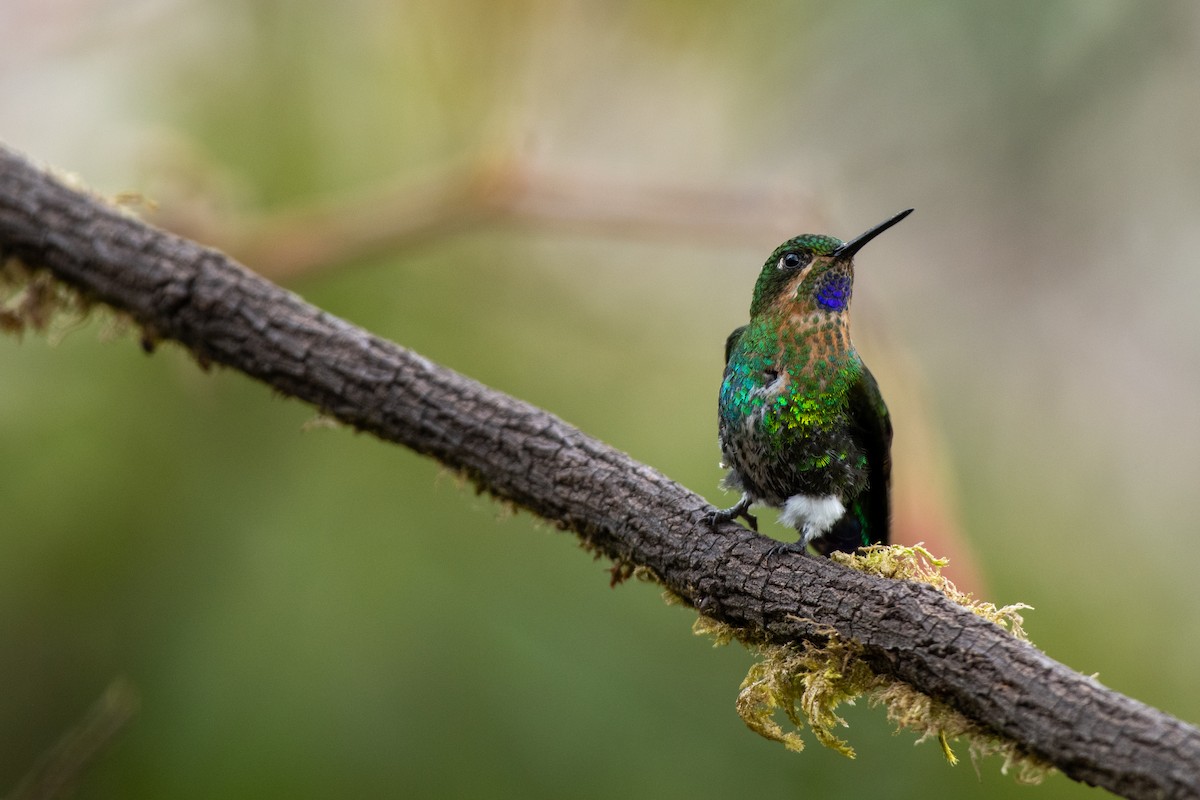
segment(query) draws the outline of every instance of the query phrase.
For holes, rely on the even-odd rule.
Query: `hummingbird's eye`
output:
[[[800,255],[794,252],[788,252],[781,257],[778,263],[779,269],[794,269],[800,266],[804,262]]]

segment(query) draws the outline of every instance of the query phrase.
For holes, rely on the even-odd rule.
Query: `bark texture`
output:
[[[239,370],[364,431],[423,453],[467,475],[482,488],[562,526],[621,564],[648,567],[671,590],[708,615],[774,644],[820,639],[828,629],[862,644],[875,670],[900,678],[1057,767],[1068,776],[1130,798],[1200,798],[1200,730],[1078,674],[923,585],[868,576],[820,558],[800,556],[766,557],[771,542],[731,522],[712,530],[703,519],[711,508],[703,498],[536,407],[505,395],[330,315],[255,275],[220,253],[144,224],[0,147],[0,253],[49,272],[84,295],[130,314],[152,337],[176,340],[200,358]]]

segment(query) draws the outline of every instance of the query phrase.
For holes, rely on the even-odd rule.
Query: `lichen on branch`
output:
[[[889,720],[899,729],[917,732],[919,742],[936,738],[948,763],[958,763],[950,741],[964,738],[973,760],[992,754],[1004,758],[1003,773],[1015,768],[1018,781],[1038,784],[1054,767],[1024,751],[1018,742],[993,734],[943,702],[929,696],[893,676],[877,673],[863,656],[862,646],[830,629],[822,631],[824,641],[808,640],[795,644],[764,643],[716,620],[701,615],[692,628],[698,635],[712,636],[718,646],[739,638],[758,658],[741,685],[735,708],[749,729],[798,753],[805,748],[800,732],[806,722],[818,742],[852,759],[856,751],[833,730],[849,726],[836,710],[865,696],[872,706],[884,705]],[[948,561],[934,557],[922,546],[890,545],[865,548],[853,554],[835,553],[830,557],[848,567],[879,576],[928,584],[956,603],[1003,628],[1016,638],[1027,640],[1020,612],[1031,607],[1018,603],[1000,607],[962,593],[941,573]],[[781,711],[794,729],[785,729],[776,718]]]
[[[31,270],[17,258],[2,258],[0,262],[0,332],[19,336],[29,330],[39,333],[47,333],[53,323],[60,320],[73,324],[86,317],[91,305],[74,291],[58,280],[47,270]]]

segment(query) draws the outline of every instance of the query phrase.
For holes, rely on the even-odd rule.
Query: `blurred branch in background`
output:
[[[166,337],[182,343],[201,361],[229,365],[364,431],[408,446],[468,475],[480,488],[577,533],[586,545],[612,558],[623,571],[642,568],[693,607],[741,632],[745,639],[785,647],[825,641],[834,635],[858,645],[870,667],[948,705],[995,735],[1013,740],[1021,752],[1053,764],[1068,776],[1132,797],[1200,797],[1200,731],[1077,674],[923,584],[868,576],[819,558],[767,559],[770,541],[729,523],[713,531],[705,520],[710,504],[651,469],[538,409],[465,378],[332,316],[254,275],[219,253],[151,228],[67,186],[7,150],[0,150],[0,251],[33,268],[44,268],[85,296],[130,314],[143,328],[144,342]]]
[[[597,174],[549,170],[517,154],[502,153],[434,173],[421,180],[406,178],[359,194],[328,199],[257,217],[247,209],[213,215],[211,196],[197,202],[154,202],[149,218],[167,230],[224,250],[272,280],[283,281],[328,267],[411,247],[435,238],[493,223],[633,238],[664,238],[724,243],[763,243],[765,230],[768,239],[792,236],[799,220],[821,220],[820,205],[802,193],[659,184],[652,182],[620,182]],[[180,175],[177,184],[220,185],[209,175]],[[196,170],[221,172],[194,155],[183,161]],[[167,184],[164,189],[169,196],[191,195]]]
[[[112,682],[79,723],[65,734],[42,758],[39,762],[11,793],[5,796],[5,800],[55,800],[70,796],[86,772],[127,727],[137,713],[140,704],[139,695],[135,687],[125,679],[118,679]]]

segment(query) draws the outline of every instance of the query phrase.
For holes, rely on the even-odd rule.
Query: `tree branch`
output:
[[[124,731],[139,710],[140,698],[136,689],[127,679],[119,678],[112,682],[83,718],[46,752],[35,766],[3,800],[53,800],[70,797],[87,771]]]
[[[704,613],[767,643],[821,642],[830,631],[860,644],[873,670],[907,682],[1072,777],[1128,797],[1200,797],[1200,730],[1102,686],[1075,672],[920,583],[873,578],[818,557],[767,557],[772,542],[730,522],[712,530],[704,519],[709,503],[668,478],[543,411],[435,364],[310,305],[216,252],[147,225],[85,194],[0,146],[0,253],[46,270],[84,295],[130,314],[150,337],[178,341],[202,361],[230,366],[361,430],[414,449],[468,475],[481,488],[555,523],[622,565],[647,567],[667,588]]]

